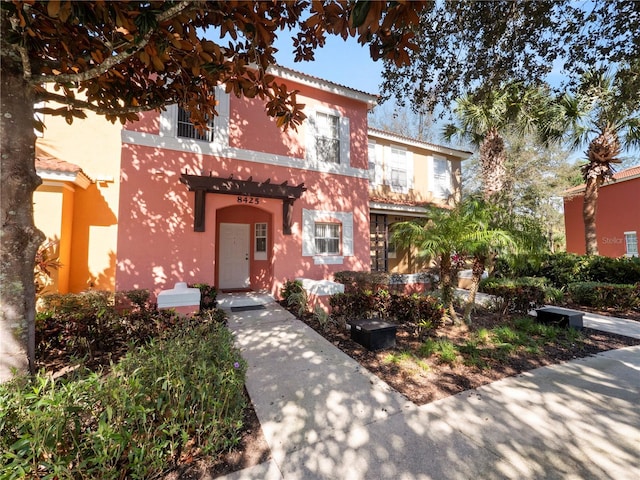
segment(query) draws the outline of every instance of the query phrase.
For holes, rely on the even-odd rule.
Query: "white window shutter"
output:
[[[377,145],[375,147],[375,154],[374,158],[375,164],[375,182],[374,180],[375,185],[379,185],[383,184],[383,177],[384,173],[383,168],[383,161],[381,153],[381,146]]]
[[[414,183],[414,159],[413,152],[407,151],[405,155],[406,161],[407,183],[407,192],[413,189]]]
[[[350,125],[348,117],[340,117],[340,164],[348,166],[350,165]]]
[[[312,211],[303,208],[302,217],[302,256],[313,256],[315,253],[315,245],[314,222],[314,215]]]
[[[343,237],[343,256],[353,256],[354,252],[353,223],[353,213],[349,213],[344,215],[342,219]]]
[[[317,133],[316,124],[316,113],[313,109],[309,114],[306,120],[306,127],[305,131],[306,139],[306,157],[307,161],[313,162],[317,162],[316,147],[316,137]]]
[[[392,151],[390,145],[384,145],[383,148],[383,154],[384,164],[382,168],[382,185],[392,185],[392,179],[391,177],[392,173]]]

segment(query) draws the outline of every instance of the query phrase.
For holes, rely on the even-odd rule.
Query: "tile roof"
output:
[[[356,98],[373,106],[377,103],[378,95],[370,93],[315,76],[291,68],[278,65],[273,65],[269,67],[269,72],[283,78],[305,83],[311,86],[327,91]]]
[[[74,164],[54,157],[44,156],[39,155],[36,158],[35,166],[36,164],[36,170],[41,171],[46,171],[64,173],[75,173],[82,172],[82,169],[78,166]]]
[[[623,181],[630,180],[637,177],[640,177],[640,165],[636,165],[621,171],[617,172],[613,175],[613,180],[609,181],[602,185],[602,188],[612,184],[617,181]],[[563,196],[569,196],[580,193],[585,189],[586,185],[582,184],[568,189],[563,192]]]
[[[439,151],[446,152],[461,158],[467,158],[474,154],[473,152],[443,145],[424,141],[393,132],[370,127],[368,129],[368,133],[374,136],[386,137],[387,139],[392,138],[396,140],[423,148]]]

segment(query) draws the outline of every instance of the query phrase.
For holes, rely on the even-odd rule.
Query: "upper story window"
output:
[[[229,147],[229,96],[222,87],[216,87],[215,96],[218,103],[216,107],[218,114],[209,120],[209,130],[201,132],[197,130],[191,121],[189,112],[175,104],[169,105],[160,115],[159,135],[167,138],[164,142],[165,146],[170,145],[181,148],[187,148],[191,151],[205,151],[201,149],[208,149],[212,150]],[[167,139],[176,139],[174,141]]]
[[[393,191],[407,193],[409,185],[408,176],[408,165],[407,150],[395,147],[391,147],[390,152],[390,159],[388,169],[388,182]]]
[[[191,121],[189,112],[181,107],[178,107],[177,128],[176,134],[178,137],[189,138],[209,142],[213,142],[214,134],[214,120],[209,120],[208,124],[209,130],[200,132]]]
[[[326,162],[336,163],[340,163],[340,146],[339,123],[339,117],[329,114],[318,112],[316,115],[316,153],[320,159]]]
[[[638,247],[638,243],[637,232],[634,231],[630,232],[624,232],[625,237],[626,251],[626,256],[638,256],[639,254]]]
[[[447,199],[451,195],[452,191],[451,163],[447,159],[434,157],[432,165],[432,184],[431,189],[435,197],[443,199]]]
[[[346,117],[342,117],[338,111],[323,109],[315,112],[311,112],[307,119],[307,159],[313,162],[321,162],[326,164],[341,165],[349,166],[350,162],[349,157],[350,144],[349,137],[349,119]]]

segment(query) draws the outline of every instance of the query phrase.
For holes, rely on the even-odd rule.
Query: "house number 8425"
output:
[[[237,199],[237,203],[254,204],[258,204],[260,203],[260,199],[256,197],[248,196],[238,196]]]

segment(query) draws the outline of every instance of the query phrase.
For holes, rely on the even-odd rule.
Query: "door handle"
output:
[[[249,260],[249,256],[247,253],[245,256],[245,260]]]

